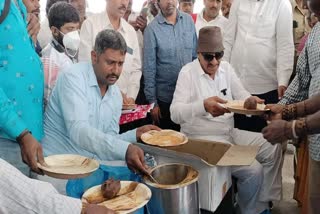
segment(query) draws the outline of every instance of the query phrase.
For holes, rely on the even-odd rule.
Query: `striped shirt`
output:
[[[37,180],[31,179],[22,174],[21,172],[2,159],[0,159],[0,214],[21,213],[27,214],[42,213],[73,214],[80,214],[81,212],[82,204],[80,200],[62,195],[61,196],[51,184]]]
[[[287,104],[299,102],[308,98],[320,92],[320,28],[320,23],[318,23],[313,29],[309,36],[308,40],[305,47],[301,53],[298,60],[297,64],[296,75],[294,79],[288,88],[283,98],[280,102],[282,104]],[[309,146],[309,150],[311,158],[316,161],[320,161],[320,134],[318,134],[309,136],[310,143]]]

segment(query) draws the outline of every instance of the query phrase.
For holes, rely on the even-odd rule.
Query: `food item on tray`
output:
[[[93,204],[97,204],[105,201],[115,197],[118,193],[120,194],[120,189],[121,187],[120,180],[116,181],[112,179],[108,179],[108,180],[104,182],[101,186],[101,189],[98,191],[93,192],[85,198],[88,203]]]
[[[120,180],[114,180],[111,178],[106,181],[101,185],[101,189],[103,197],[107,200],[114,198],[118,193],[119,192],[121,187]]]
[[[150,144],[157,145],[167,145],[167,144],[171,145],[175,145],[181,143],[181,138],[177,137],[179,136],[167,135],[154,135],[153,137],[148,140]]]
[[[248,98],[244,103],[244,107],[245,109],[249,109],[253,110],[257,109],[257,101],[253,98]]]
[[[130,192],[130,193],[113,198],[114,199],[107,200],[99,204],[100,205],[106,206],[106,207],[115,211],[121,211],[128,210],[132,209],[136,207],[139,201],[137,201],[137,194],[134,192]]]

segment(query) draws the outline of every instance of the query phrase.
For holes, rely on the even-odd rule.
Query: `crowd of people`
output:
[[[67,197],[56,190],[51,184],[41,181],[43,176],[38,164],[45,165],[44,156],[56,154],[77,154],[96,159],[102,162],[123,160],[134,173],[148,174],[148,166],[144,163],[144,151],[133,143],[139,141],[142,134],[151,130],[171,129],[182,132],[189,137],[238,145],[256,145],[260,147],[256,160],[250,166],[232,167],[232,176],[237,179],[238,204],[242,214],[269,214],[273,202],[281,200],[282,188],[281,174],[286,142],[291,139],[304,148],[310,149],[297,152],[307,152],[308,165],[301,165],[308,170],[307,181],[306,200],[299,200],[303,205],[302,213],[318,213],[320,197],[320,81],[319,62],[320,26],[317,21],[320,14],[320,0],[203,0],[204,8],[199,14],[193,14],[194,0],[147,0],[139,13],[132,12],[132,0],[106,0],[106,9],[98,14],[87,14],[85,0],[46,0],[46,16],[40,24],[39,17],[41,0],[0,0],[0,182],[0,213],[43,213],[50,209],[55,213],[115,213],[99,205],[83,205],[80,200]],[[149,120],[145,120],[143,126],[132,125],[132,130],[120,130],[119,121],[123,105],[136,103],[154,104]],[[272,110],[264,118],[256,116],[249,117],[231,113],[222,105],[231,100],[240,100],[265,104]],[[32,171],[39,174],[35,179],[30,179]]]

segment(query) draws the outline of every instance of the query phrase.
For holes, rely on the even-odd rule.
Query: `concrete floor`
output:
[[[293,198],[292,200],[294,187],[293,168],[293,160],[294,156],[293,154],[289,154],[287,153],[285,157],[284,162],[282,174],[283,180],[283,198],[279,203],[275,205],[272,211],[272,214],[297,214],[299,213],[299,209],[297,205],[297,203]]]

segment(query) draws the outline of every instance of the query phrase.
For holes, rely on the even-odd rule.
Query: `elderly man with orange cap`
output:
[[[184,66],[179,75],[171,107],[171,119],[176,123],[181,125],[181,132],[185,133],[188,137],[232,144],[243,145],[259,145],[260,149],[256,157],[256,161],[249,166],[231,167],[232,175],[238,179],[238,202],[242,213],[250,214],[265,213],[271,213],[268,209],[268,202],[273,201],[280,200],[281,194],[281,159],[282,157],[280,145],[274,146],[264,139],[261,133],[257,133],[239,130],[234,127],[234,122],[233,115],[222,105],[231,100],[247,100],[244,102],[256,102],[261,103],[264,101],[257,97],[253,97],[243,86],[229,63],[221,60],[224,53],[223,41],[220,28],[211,26],[202,28],[199,33],[198,48],[198,58],[192,62]],[[208,185],[205,176],[201,177],[199,182],[200,194],[200,202],[202,199],[201,194]]]

